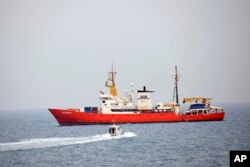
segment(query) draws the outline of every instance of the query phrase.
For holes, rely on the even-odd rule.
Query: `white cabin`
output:
[[[151,93],[154,91],[150,91],[146,90],[146,88],[144,85],[143,90],[138,90],[137,93],[137,109],[140,110],[152,110],[152,101],[150,96],[150,92]]]

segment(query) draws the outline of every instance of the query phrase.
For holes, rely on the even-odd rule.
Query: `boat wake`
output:
[[[65,138],[45,138],[35,139],[23,140],[18,142],[0,143],[0,151],[23,150],[31,149],[44,148],[53,147],[70,145],[77,144],[82,144],[96,142],[104,141],[109,140],[134,137],[137,135],[131,132],[125,132],[123,135],[119,136],[113,136],[113,137],[109,134],[104,134],[92,136],[85,137]]]

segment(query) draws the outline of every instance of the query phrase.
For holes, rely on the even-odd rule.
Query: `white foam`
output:
[[[108,140],[126,138],[133,137],[137,136],[134,133],[130,132],[126,132],[123,135],[119,136],[115,136],[113,137],[109,134],[103,134],[92,136],[85,137],[61,138],[45,138],[35,139],[23,140],[18,142],[0,143],[0,151],[20,150],[32,149],[41,148],[54,147],[59,146],[63,146],[77,144],[82,144],[94,142],[104,141]]]

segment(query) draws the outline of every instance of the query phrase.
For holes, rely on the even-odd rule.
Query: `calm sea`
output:
[[[176,166],[180,167],[207,166],[229,166],[229,150],[250,150],[250,104],[219,104],[226,109],[226,115],[224,121],[212,122],[179,123],[133,124],[126,124],[122,125],[126,132],[124,136],[112,138],[107,133],[109,125],[70,126],[58,126],[56,121],[47,110],[21,111],[0,111],[0,167],[34,166],[38,167],[53,166],[68,166],[72,167],[79,166],[112,166],[116,167],[133,166],[167,166],[171,167]]]

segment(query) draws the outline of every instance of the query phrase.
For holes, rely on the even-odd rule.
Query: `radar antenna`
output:
[[[175,65],[175,71],[174,78],[175,82],[174,87],[173,98],[173,102],[176,98],[176,104],[179,104],[178,89],[178,83],[180,76],[177,71],[177,65]]]

